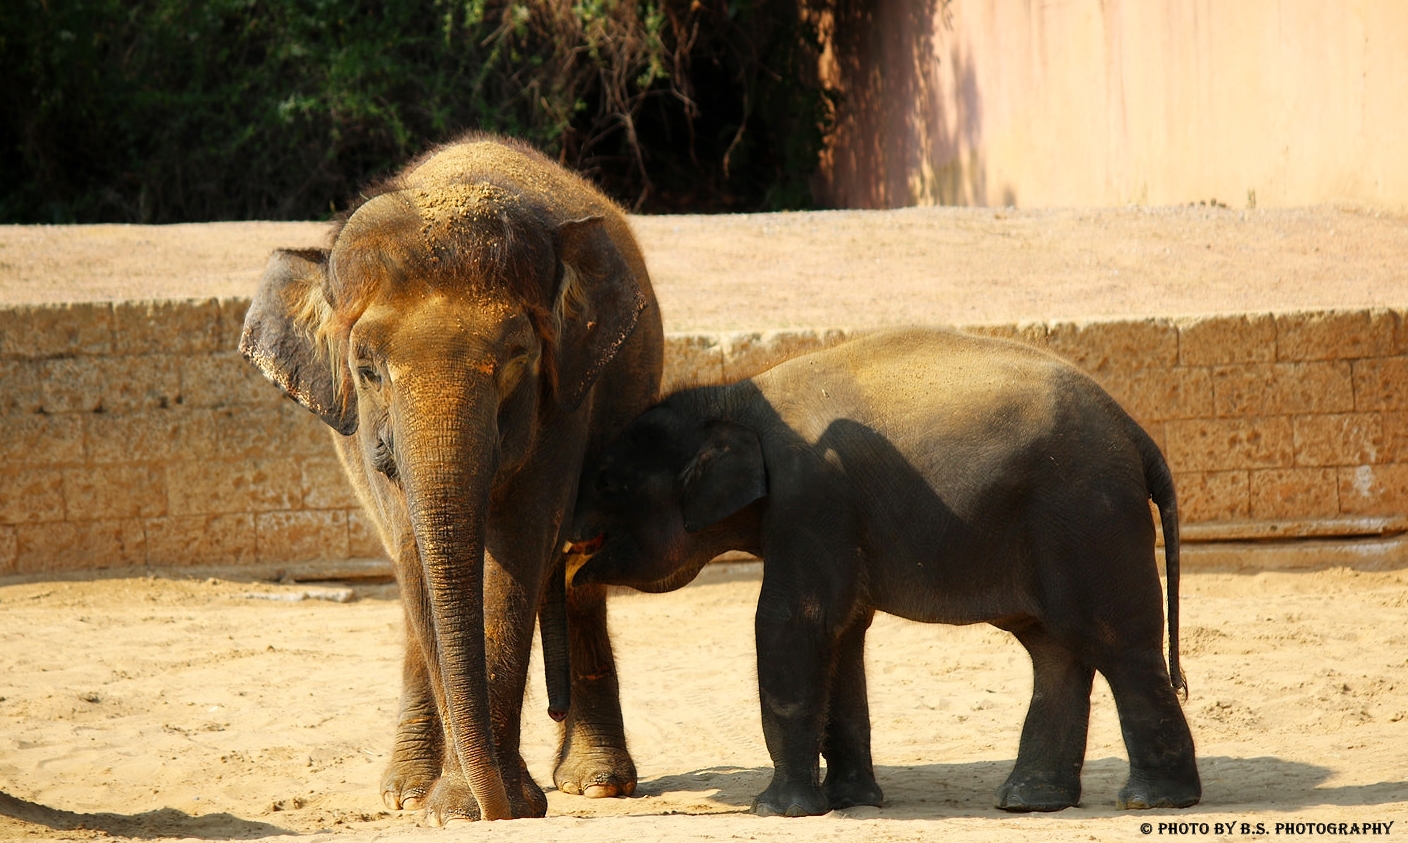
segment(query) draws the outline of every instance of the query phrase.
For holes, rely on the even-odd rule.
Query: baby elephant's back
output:
[[[998,582],[1018,573],[1003,562],[1023,555],[1033,542],[1080,542],[1091,521],[1102,518],[1150,523],[1143,457],[1128,415],[1090,378],[1052,355],[1013,343],[943,331],[918,329],[874,334],[814,355],[791,361],[758,378],[757,385],[789,427],[846,477],[876,554],[887,556],[884,572],[921,569],[936,577],[965,580],[901,584],[905,588],[1001,591],[1011,583]],[[972,620],[930,604],[930,609],[913,613],[891,606],[898,614],[943,615],[922,620]],[[965,558],[967,565],[931,565],[936,556]],[[872,572],[874,586],[883,586],[887,573]],[[998,579],[984,584],[985,571]]]
[[[934,448],[991,450],[999,440],[1011,451],[1045,437],[1072,435],[1083,429],[1105,429],[1107,433],[1121,432],[1130,421],[1116,403],[1090,378],[1056,356],[1016,343],[946,330],[920,328],[869,333],[845,344],[786,362],[755,379],[757,387],[794,430],[811,441],[835,438],[838,423],[866,426],[904,453],[916,456]]]

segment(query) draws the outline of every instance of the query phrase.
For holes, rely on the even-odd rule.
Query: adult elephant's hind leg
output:
[[[1060,810],[1078,804],[1081,790],[1080,778],[1086,747],[1092,685],[1094,671],[1038,624],[1032,624],[1012,631],[1031,655],[1034,673],[1032,699],[1022,732],[1017,760],[1013,771],[997,792],[996,808],[1016,812]]]
[[[586,586],[568,590],[568,620],[572,680],[570,705],[554,774],[555,785],[563,792],[595,798],[629,796],[634,793],[637,782],[636,768],[627,750],[620,706],[618,678],[607,630],[605,588],[598,586]]]
[[[1114,697],[1130,762],[1130,778],[1118,795],[1117,806],[1122,809],[1181,808],[1196,804],[1201,799],[1201,786],[1191,734],[1177,697],[1171,686],[1162,653],[1156,648],[1129,653],[1116,664],[1102,669]]]

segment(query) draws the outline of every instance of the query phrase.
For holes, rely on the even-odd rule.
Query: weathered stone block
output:
[[[1408,412],[1385,412],[1380,415],[1383,422],[1383,438],[1384,448],[1381,461],[1386,463],[1397,462],[1408,463]]]
[[[256,516],[257,559],[262,563],[297,562],[328,559],[347,559],[349,547],[347,521],[347,513],[343,510],[321,511],[283,511],[266,513]]]
[[[1048,326],[1041,322],[1025,322],[1014,324],[998,324],[962,326],[961,330],[967,333],[1014,341],[1044,349],[1048,348]]]
[[[0,577],[18,573],[18,553],[17,530],[14,526],[0,526]]]
[[[44,401],[39,374],[40,361],[24,360],[0,360],[0,414],[6,417],[2,423],[8,424],[14,416],[35,414],[43,410]]]
[[[1176,472],[1291,467],[1294,459],[1292,424],[1289,417],[1265,417],[1267,418],[1171,420],[1165,423],[1168,461]]]
[[[0,524],[14,524],[36,522],[59,522],[65,519],[63,487],[63,470],[55,468],[17,468],[8,467],[0,484]]]
[[[83,463],[85,457],[83,417],[74,416],[57,416],[29,414],[6,417],[0,424],[3,431],[0,436],[0,474],[7,475],[10,469],[20,466],[53,466]]]
[[[1384,448],[1383,418],[1377,413],[1345,413],[1341,414],[1298,416],[1293,419],[1296,465],[1301,466],[1341,466],[1378,463]]]
[[[64,471],[64,493],[67,517],[71,520],[108,520],[155,517],[167,514],[167,496],[165,470],[160,464],[108,464],[91,467],[71,468]]]
[[[348,510],[349,556],[357,558],[386,558],[387,554],[375,526],[364,512],[358,510]]]
[[[256,534],[254,516],[248,513],[236,513],[227,515],[171,517],[149,519],[145,522],[148,564],[156,566],[224,565],[254,563],[256,559]]]
[[[300,460],[289,458],[218,462],[180,461],[167,466],[169,497],[168,513],[175,516],[241,513],[258,513],[297,509],[302,497],[302,473]]]
[[[1277,333],[1276,347],[1278,359],[1300,361],[1346,359],[1387,356],[1393,354],[1397,324],[1397,315],[1385,309],[1368,310],[1296,312],[1275,316]]]
[[[214,418],[214,441],[212,455],[220,460],[241,460],[280,457],[330,456],[334,453],[328,427],[312,414],[289,400],[274,405],[230,407],[210,411]]]
[[[1210,369],[1204,368],[1174,367],[1170,368],[1145,368],[1126,373],[1123,377],[1111,377],[1101,383],[1131,416],[1143,424],[1168,419],[1183,419],[1211,417],[1213,407],[1213,389]]]
[[[1249,495],[1249,476],[1247,471],[1188,471],[1178,473],[1175,484],[1177,492],[1181,523],[1196,523],[1246,519],[1250,510]]]
[[[222,327],[221,336],[221,347],[230,350],[236,350],[239,344],[245,316],[252,302],[251,297],[240,296],[236,297],[223,297],[218,300]]]
[[[1408,462],[1338,468],[1338,486],[1341,511],[1345,514],[1401,516],[1408,512]]]
[[[1361,411],[1408,411],[1408,355],[1375,359],[1357,360],[1352,363],[1354,393],[1356,401],[1355,409]]]
[[[1055,322],[1048,327],[1047,348],[1074,363],[1085,371],[1099,375],[1148,367],[1172,367],[1178,363],[1178,331],[1173,323],[1159,318],[1134,321],[1082,322]]]
[[[325,458],[309,458],[302,461],[302,508],[311,510],[360,508],[360,504],[339,460],[330,454],[333,449],[327,448],[329,456]]]
[[[1240,366],[1218,367],[1213,369],[1214,411],[1218,417],[1284,415],[1310,413],[1340,413],[1355,410],[1353,379],[1350,364],[1345,361],[1322,361],[1305,363],[1254,364]]]
[[[1251,518],[1259,520],[1293,520],[1334,517],[1339,514],[1336,468],[1298,468],[1294,469],[1275,469],[1251,472],[1250,479]]]
[[[219,300],[211,299],[132,301],[121,301],[113,304],[113,352],[118,355],[143,355],[156,354],[201,355],[231,349],[225,342],[225,333]]]
[[[236,352],[194,355],[181,361],[181,392],[184,405],[190,407],[222,407],[245,405],[271,406],[286,399],[283,391],[263,376],[256,368]]]
[[[13,305],[0,307],[0,358],[33,359],[101,355],[111,352],[113,333],[112,306],[107,302],[92,303],[80,302]]]
[[[180,379],[176,358],[161,354],[132,357],[96,357],[53,360],[41,362],[38,372],[44,411],[49,413],[90,412],[129,413],[178,405],[180,397]]]
[[[88,459],[93,463],[144,462],[175,460],[208,460],[215,456],[214,416],[210,411],[188,411],[181,408],[165,408],[129,415],[103,413],[82,415]]]
[[[724,381],[723,349],[717,336],[708,335],[671,335],[666,338],[664,353],[664,370],[662,376],[662,394],[668,394],[674,391],[695,386],[720,384]]]
[[[1179,319],[1176,323],[1179,334],[1179,363],[1184,366],[1206,366],[1253,363],[1269,363],[1275,361],[1276,343],[1276,322],[1270,314],[1241,314],[1237,315],[1204,316]]]
[[[85,521],[18,525],[17,530],[17,573],[25,573],[141,566],[145,564],[145,533],[142,522],[137,520]]]
[[[822,330],[797,330],[729,333],[722,336],[724,381],[731,382],[750,377],[791,358],[837,344],[847,337],[846,331],[839,329]]]

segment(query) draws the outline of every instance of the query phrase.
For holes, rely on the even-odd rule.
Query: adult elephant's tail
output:
[[[1178,641],[1179,615],[1180,543],[1177,504],[1172,473],[1161,451],[1157,445],[1139,425],[1131,420],[1130,424],[1142,457],[1145,478],[1150,497],[1159,510],[1164,541],[1167,588],[1168,663],[1171,684],[1185,701],[1188,697],[1188,686],[1179,663]]]

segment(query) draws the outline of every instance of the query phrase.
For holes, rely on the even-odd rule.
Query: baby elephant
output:
[[[681,588],[719,553],[736,548],[760,555],[764,570],[755,626],[763,729],[775,770],[772,782],[752,806],[758,814],[808,815],[883,801],[872,767],[863,643],[876,609],[916,621],[957,624],[986,622],[1012,632],[1031,654],[1035,682],[1015,767],[996,795],[999,809],[1047,812],[1078,804],[1094,671],[1101,671],[1113,692],[1130,761],[1130,777],[1117,798],[1121,808],[1186,807],[1202,795],[1193,742],[1175,691],[1184,689],[1177,653],[1178,526],[1171,473],[1156,444],[1099,385],[1067,363],[1031,347],[947,331],[914,329],[877,333],[797,358],[741,383],[680,391],[632,421],[585,475],[571,537],[579,562],[572,583],[616,584],[654,593]],[[1163,618],[1150,499],[1161,511],[1168,572],[1169,668],[1162,657]],[[826,758],[826,779],[820,782],[818,753]]]

